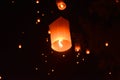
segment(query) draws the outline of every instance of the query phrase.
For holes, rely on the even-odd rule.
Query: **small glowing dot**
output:
[[[62,55],[63,59],[65,56],[66,55]]]
[[[38,22],[35,23],[38,24]]]
[[[79,55],[76,55],[76,57],[79,57]]]
[[[40,13],[40,11],[37,11],[37,13]]]
[[[113,73],[109,72],[109,76],[110,75]]]
[[[50,34],[51,33],[49,29],[48,34]]]
[[[115,0],[116,3],[119,3],[119,0]]]
[[[82,58],[83,61],[86,59]]]
[[[43,14],[42,12],[42,16],[45,16],[44,12]]]
[[[39,1],[39,0],[37,0],[36,2],[38,5]]]
[[[52,72],[54,72],[54,69],[52,69]]]
[[[47,57],[47,55],[44,56]]]
[[[15,1],[12,1],[13,4]]]
[[[105,45],[107,48],[109,46],[108,42],[106,42]]]
[[[44,56],[44,53],[40,54],[43,56]]]
[[[47,60],[45,60],[45,63],[47,63]]]
[[[53,53],[53,51],[50,52]]]
[[[50,75],[50,73],[47,74]]]
[[[19,44],[18,48],[22,48],[22,46],[23,45]]]
[[[79,64],[79,61],[77,61],[76,64]]]
[[[37,22],[40,22],[40,19],[37,19]]]
[[[2,79],[2,76],[0,76],[0,79]]]
[[[80,55],[80,53],[77,54]]]
[[[24,34],[24,32],[21,33]]]
[[[86,52],[86,54],[90,54],[90,50],[87,49]]]
[[[49,41],[47,37],[46,40],[47,43]]]
[[[36,70],[38,70],[37,66],[35,69]]]

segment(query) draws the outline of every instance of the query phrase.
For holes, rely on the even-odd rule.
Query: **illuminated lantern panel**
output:
[[[69,21],[61,17],[59,18],[49,25],[50,31],[51,44],[51,48],[56,51],[61,52],[62,52],[66,51],[70,49],[72,45],[71,40],[70,32],[69,25]]]
[[[64,1],[60,0],[58,0],[56,3],[59,10],[63,10],[66,9],[66,5]]]

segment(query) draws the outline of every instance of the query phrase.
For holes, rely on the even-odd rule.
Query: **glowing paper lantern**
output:
[[[56,4],[59,10],[63,10],[66,9],[66,5],[64,1],[62,0],[56,0]]]
[[[78,52],[81,50],[80,44],[77,44],[76,42],[75,47],[75,51]]]
[[[71,39],[69,25],[69,21],[65,19],[62,17],[59,18],[49,25],[50,30],[51,34],[50,32],[51,44],[51,48],[56,51],[61,52],[62,52],[66,51],[70,49],[72,45],[71,43]]]

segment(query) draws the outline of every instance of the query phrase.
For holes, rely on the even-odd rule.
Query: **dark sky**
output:
[[[120,80],[120,46],[119,48],[120,42],[120,38],[119,34],[120,34],[119,28],[120,24],[120,3],[116,3],[115,0],[64,0],[67,6],[66,10],[59,11],[56,5],[55,0],[40,0],[39,4],[35,4],[35,0],[15,0],[13,4],[11,0],[1,1],[0,4],[1,8],[0,9],[0,34],[1,32],[0,39],[0,74],[3,80]],[[61,16],[65,18],[70,21],[70,27],[72,42],[73,46],[77,39],[83,47],[81,54],[78,59],[76,56],[77,52],[74,51],[74,45],[70,50],[66,52],[65,58],[63,58],[61,53],[54,52],[54,50],[52,54],[52,49],[50,48],[50,35],[48,34],[49,24],[55,20]],[[87,47],[92,52],[88,55],[85,54],[85,50]],[[41,22],[36,25],[36,20],[40,18]],[[105,47],[105,42],[109,43],[109,47]],[[22,47],[20,50],[18,47],[21,43]],[[48,38],[49,40],[47,43],[45,38]],[[39,14],[37,13],[38,9],[40,12]],[[79,60],[79,64],[75,63]],[[54,68],[54,72],[50,71]],[[45,63],[46,59],[49,62]],[[41,15],[44,13],[44,16]],[[83,62],[83,58],[85,59]],[[50,73],[50,75],[47,74]]]

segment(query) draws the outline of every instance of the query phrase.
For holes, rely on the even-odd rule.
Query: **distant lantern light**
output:
[[[37,13],[40,13],[40,11],[37,11]]]
[[[62,55],[63,59],[65,56],[66,55]]]
[[[40,21],[40,19],[37,19],[38,24]]]
[[[69,21],[65,19],[62,17],[59,18],[49,25],[50,30],[51,34],[50,33],[51,44],[51,48],[55,51],[59,52],[63,52],[69,50],[72,46],[70,32],[69,25]]]
[[[19,49],[23,47],[22,46],[20,43],[18,46]]]
[[[76,64],[79,64],[79,61],[77,61]]]
[[[78,52],[82,49],[81,48],[79,44],[75,44],[75,51]]]
[[[13,4],[15,1],[12,1]]]
[[[119,0],[115,0],[116,3],[119,3]]]
[[[0,80],[2,79],[2,76],[0,76]]]
[[[90,54],[90,50],[87,49],[86,52],[86,54]]]
[[[39,2],[39,0],[36,0],[37,5]]]
[[[43,14],[42,12],[42,16],[45,16],[44,12]]]
[[[51,33],[49,29],[48,34],[50,34]]]
[[[66,8],[66,3],[62,0],[57,0],[56,3],[59,10],[65,10]]]
[[[105,46],[108,47],[109,45],[108,41],[107,43],[106,41]]]

